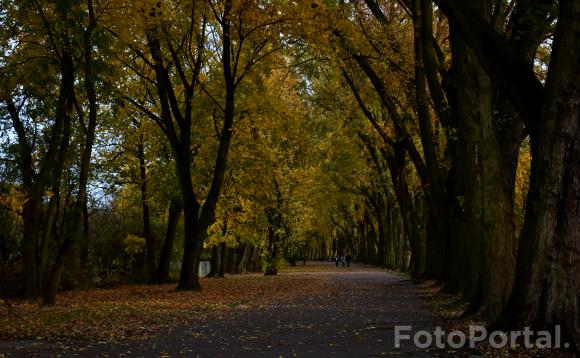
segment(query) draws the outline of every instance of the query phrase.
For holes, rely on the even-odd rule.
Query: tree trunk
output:
[[[246,257],[247,255],[245,266],[246,271],[250,272],[254,272],[254,260],[255,252],[257,251],[255,247],[252,245],[250,245]]]
[[[64,223],[64,241],[58,251],[50,277],[50,281],[43,295],[43,305],[54,305],[62,274],[64,271],[67,258],[73,247],[82,237],[83,233],[84,215],[87,208],[88,195],[87,189],[90,173],[90,168],[97,121],[98,107],[95,86],[96,78],[92,61],[92,54],[93,48],[92,35],[96,25],[96,20],[93,7],[92,0],[87,0],[89,20],[89,24],[84,34],[84,48],[85,72],[84,85],[89,104],[89,118],[81,155],[78,191],[71,217],[68,223]],[[63,142],[60,157],[64,157],[71,128],[71,115],[76,98],[74,84],[73,65],[71,55],[67,53],[63,58],[63,78],[67,77],[66,90],[66,109],[63,133]],[[82,114],[79,110],[79,116],[82,120]]]
[[[505,304],[513,286],[515,254],[514,247],[515,233],[513,203],[513,188],[505,188],[506,176],[515,175],[515,166],[510,172],[505,172],[506,165],[502,156],[499,138],[496,131],[494,116],[495,108],[495,88],[476,57],[452,25],[452,44],[453,64],[449,74],[448,98],[454,111],[452,123],[457,132],[450,140],[452,160],[450,200],[453,204],[448,266],[446,278],[450,288],[462,290],[470,304],[469,313],[480,313],[489,318],[495,318]]]
[[[139,142],[137,145],[137,154],[139,161],[140,187],[143,225],[144,238],[146,243],[147,259],[147,264],[151,283],[152,282],[157,282],[155,257],[153,237],[151,229],[150,209],[148,201],[147,174],[146,161],[144,149],[144,137],[142,133]]]
[[[182,192],[182,199],[184,215],[184,247],[181,270],[177,290],[200,290],[201,288],[196,271],[197,267],[196,262],[196,250],[198,250],[198,244],[199,238],[196,234],[199,218],[198,220],[199,205],[193,192],[193,186],[189,164],[179,160],[177,164],[180,178],[180,184]]]
[[[173,247],[178,225],[182,210],[181,202],[177,199],[172,199],[169,206],[168,213],[168,220],[166,233],[164,243],[160,254],[156,278],[158,283],[164,283],[169,281],[169,273],[173,250]]]
[[[384,223],[384,212],[382,207],[376,212],[377,218],[378,233],[377,244],[377,254],[375,262],[375,265],[379,267],[386,267],[386,242],[385,244],[387,232]]]
[[[432,23],[425,24],[429,28],[423,29],[423,19],[431,19],[432,6],[430,0],[427,7],[424,0],[413,0],[412,4],[414,28],[415,72],[415,97],[417,105],[417,114],[419,123],[420,135],[425,161],[427,184],[423,183],[426,198],[429,204],[428,237],[429,253],[429,266],[423,269],[423,263],[415,270],[422,273],[426,270],[428,275],[441,279],[445,260],[445,241],[447,236],[448,220],[447,196],[444,185],[438,159],[438,144],[435,140],[431,121],[430,108],[427,92],[427,85],[425,53],[430,50],[432,37],[430,29]],[[430,37],[424,41],[424,36]]]
[[[243,269],[243,262],[244,262],[247,251],[247,245],[245,244],[240,243],[238,246],[236,250],[236,260],[234,273],[238,274],[242,273]]]
[[[207,277],[214,277],[218,276],[219,270],[221,266],[221,264],[220,249],[218,245],[213,245],[215,246],[212,246],[211,262],[210,267],[210,272]]]
[[[218,273],[217,277],[224,277],[226,272],[228,257],[228,249],[226,244],[221,242],[219,252],[220,250],[220,264]]]
[[[528,325],[538,328],[553,330],[555,325],[561,325],[564,336],[578,352],[580,348],[580,224],[580,85],[580,43],[577,39],[580,35],[580,2],[572,0],[561,0],[559,8],[559,17],[554,39],[553,48],[539,124],[531,133],[532,163],[530,188],[527,200],[524,227],[520,241],[515,286],[502,320],[518,327]]]
[[[405,234],[409,239],[411,247],[411,257],[413,270],[412,272],[413,276],[418,277],[424,274],[426,261],[426,243],[422,240],[419,231],[419,223],[417,215],[405,177],[405,149],[398,147],[395,152],[387,161],[399,207],[404,225]]]
[[[60,200],[59,189],[60,183],[53,186],[53,193],[49,203],[48,212],[46,216],[44,229],[41,241],[39,253],[37,279],[39,280],[38,287],[40,288],[44,287],[44,276],[48,261],[49,242],[53,232],[57,219],[58,209],[59,205],[58,201]]]
[[[26,297],[31,297],[36,296],[39,292],[39,288],[37,284],[39,281],[37,277],[38,272],[36,255],[38,250],[38,236],[39,220],[41,211],[40,200],[31,196],[29,196],[23,207],[23,221],[24,225],[23,238],[23,256],[24,278],[24,293]]]
[[[188,244],[184,257],[180,281],[177,289],[192,289],[197,290],[201,289],[199,282],[199,263],[203,248],[203,244],[207,236],[207,230],[215,221],[215,211],[225,178],[229,150],[233,131],[232,130],[235,112],[235,97],[236,85],[235,73],[232,69],[232,41],[230,32],[231,24],[230,14],[232,7],[232,0],[226,0],[224,8],[223,21],[221,22],[223,42],[222,47],[222,65],[224,72],[225,89],[226,95],[224,109],[224,123],[220,134],[218,150],[213,170],[213,176],[207,197],[202,207],[195,201],[195,210],[189,210],[184,206],[186,215],[195,220],[190,228],[192,234],[186,233],[186,237]],[[182,134],[181,139],[183,150],[191,151],[190,139]],[[187,191],[191,191],[191,198],[195,198],[192,191],[191,173],[188,173],[189,180]],[[163,69],[163,76],[167,77],[167,73]],[[183,143],[188,143],[184,147]],[[187,133],[191,132],[190,128]]]
[[[234,274],[235,272],[236,258],[236,248],[232,247],[228,247],[227,254],[228,260],[227,258],[226,272],[229,274]]]

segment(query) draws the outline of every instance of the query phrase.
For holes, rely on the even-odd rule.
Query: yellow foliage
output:
[[[132,259],[137,255],[143,253],[145,250],[146,244],[145,239],[129,233],[123,241],[124,250],[127,255]]]

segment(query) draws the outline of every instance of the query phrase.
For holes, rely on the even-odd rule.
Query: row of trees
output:
[[[333,4],[319,7],[319,18],[326,20],[329,39],[311,41],[310,45],[332,62],[334,76],[342,76],[342,86],[350,90],[350,100],[339,94],[339,101],[356,103],[360,109],[358,116],[366,119],[374,133],[356,128],[359,145],[366,148],[369,163],[379,175],[371,190],[361,187],[369,209],[374,208],[378,232],[382,222],[394,233],[378,234],[378,253],[377,264],[410,269],[415,277],[434,278],[445,284],[446,289],[463,293],[470,306],[465,315],[473,314],[504,327],[532,326],[552,329],[555,324],[562,325],[570,341],[579,343],[578,306],[580,279],[578,272],[578,133],[578,59],[577,46],[579,5],[572,1],[473,1],[469,2],[416,0],[389,2],[368,0],[363,3]],[[399,227],[403,230],[410,250],[410,262],[405,262],[405,246],[398,239]],[[397,201],[399,226],[391,217],[391,200]],[[362,214],[358,220],[372,232],[376,228]]]
[[[199,289],[198,266],[202,255],[211,255],[214,275],[262,267],[267,274],[274,274],[281,255],[289,261],[352,254],[357,260],[409,272],[416,277],[437,279],[450,291],[461,292],[469,303],[468,312],[505,327],[529,325],[544,329],[560,323],[569,340],[578,346],[579,259],[578,202],[578,41],[580,5],[572,0],[478,0],[467,3],[449,0],[366,0],[359,2],[213,1],[175,2],[171,1],[65,0],[52,1],[2,1],[1,13],[0,110],[3,117],[2,206],[1,260],[21,263],[25,294],[32,297],[43,291],[46,303],[53,302],[63,274],[73,266],[88,276],[111,259],[101,249],[105,232],[116,232],[111,241],[122,242],[130,232],[142,238],[143,266],[148,281],[167,282],[172,268],[179,267],[178,289]]]

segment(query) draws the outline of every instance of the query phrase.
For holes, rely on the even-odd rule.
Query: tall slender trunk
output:
[[[59,153],[68,148],[62,148],[64,142],[68,146],[68,137],[66,137],[65,128],[69,120],[68,116],[70,112],[71,98],[74,86],[74,70],[71,56],[67,51],[63,51],[61,65],[61,76],[54,123],[51,128],[49,144],[43,159],[38,165],[39,169],[35,176],[33,156],[33,150],[29,142],[24,125],[21,120],[19,112],[11,98],[6,101],[9,114],[18,137],[19,151],[20,158],[19,163],[23,182],[27,197],[22,213],[23,225],[23,267],[24,295],[28,297],[36,296],[41,292],[38,262],[39,246],[38,239],[42,210],[42,204],[45,188],[54,181],[54,168],[61,164],[57,159]]]
[[[250,272],[254,272],[254,258],[256,250],[255,246],[251,245],[250,246],[248,250],[247,257],[245,265],[246,271]]]
[[[24,281],[24,291],[25,296],[30,297],[36,296],[40,290],[37,284],[39,282],[38,277],[37,259],[36,257],[38,249],[38,236],[39,222],[41,211],[40,199],[29,195],[27,200],[23,207],[23,212],[22,216],[24,225],[23,236],[23,240],[24,244],[23,251]]]
[[[228,259],[226,267],[226,272],[229,274],[234,274],[235,272],[236,258],[236,248],[232,247],[228,247],[227,253]]]
[[[65,111],[63,114],[63,126],[62,143],[57,157],[64,158],[68,150],[69,140],[71,133],[71,116],[73,107],[74,87],[74,80],[72,59],[68,53],[63,58],[62,68],[63,78],[67,78],[63,88],[66,97],[65,104]],[[64,269],[65,257],[72,247],[72,243],[69,243],[68,237],[65,237],[65,241],[58,251],[57,256],[46,286],[42,288],[43,300],[43,304],[47,305],[54,304],[60,281]],[[72,225],[79,225],[78,220],[73,219]]]
[[[244,262],[247,251],[247,244],[240,243],[237,248],[236,251],[236,257],[235,268],[234,273],[239,274],[243,271],[243,262]]]
[[[223,39],[222,50],[222,64],[224,71],[225,88],[226,92],[224,110],[224,123],[220,134],[218,150],[213,170],[213,176],[210,188],[202,209],[199,214],[200,205],[196,203],[195,224],[191,228],[191,234],[186,233],[186,237],[190,234],[188,249],[192,252],[184,252],[184,260],[178,289],[201,289],[199,282],[199,264],[204,242],[207,237],[207,230],[215,221],[215,212],[225,177],[228,156],[232,135],[232,129],[234,118],[236,85],[235,80],[235,72],[232,68],[232,47],[230,15],[232,8],[232,0],[226,0],[222,24]],[[182,141],[189,140],[182,135]],[[189,144],[186,150],[190,150]]]
[[[436,278],[442,278],[442,268],[445,261],[445,247],[444,243],[447,235],[448,212],[445,188],[440,170],[438,156],[438,144],[435,140],[430,113],[430,106],[427,93],[427,80],[425,70],[425,52],[429,50],[424,48],[426,43],[430,45],[431,37],[424,41],[424,36],[430,36],[430,31],[423,31],[423,17],[430,17],[427,12],[424,0],[413,0],[412,4],[414,28],[415,74],[415,96],[421,141],[425,160],[428,185],[424,185],[426,198],[429,202],[428,239],[429,251],[429,261],[428,274]],[[432,26],[430,22],[427,26]]]
[[[155,282],[158,281],[156,274],[156,268],[154,246],[153,237],[151,227],[150,209],[148,199],[147,173],[146,162],[144,147],[144,136],[141,134],[137,148],[137,154],[139,162],[139,168],[140,180],[139,184],[140,188],[142,212],[143,229],[144,237],[146,243],[147,259],[147,263],[151,282]]]
[[[377,241],[377,254],[375,262],[375,265],[381,267],[386,267],[386,239],[387,231],[385,227],[384,212],[384,208],[381,207],[377,209],[376,215],[377,217],[378,234]]]
[[[220,246],[219,250],[220,254],[220,264],[218,273],[217,277],[224,277],[225,275],[227,265],[228,257],[228,253],[227,246],[225,243],[221,243]]]
[[[81,157],[78,192],[69,224],[66,228],[64,242],[59,249],[51,274],[50,281],[43,295],[43,304],[48,305],[54,304],[59,285],[68,255],[72,250],[73,244],[81,240],[83,236],[84,215],[87,209],[88,194],[87,190],[90,172],[92,153],[97,123],[98,107],[96,89],[96,75],[93,63],[93,34],[97,24],[92,0],[87,0],[87,11],[89,19],[89,23],[84,33],[83,43],[84,47],[84,68],[85,72],[84,81],[84,88],[87,96],[89,108],[88,119]],[[74,88],[74,79],[71,72],[69,88],[67,110],[67,126],[70,126],[72,109],[75,95]],[[72,59],[70,66],[67,71],[72,72]],[[82,115],[79,110],[79,117]]]
[[[220,251],[219,246],[217,245],[213,245],[211,251],[211,255],[210,272],[207,277],[215,277],[218,275],[221,262]]]
[[[413,270],[413,274],[416,278],[424,274],[426,262],[426,244],[418,231],[419,227],[419,222],[410,192],[405,177],[405,156],[406,150],[402,148],[398,147],[395,151],[394,155],[387,159],[389,169],[393,183],[394,189],[398,202],[404,226],[405,233],[409,240],[411,247],[411,257]]]
[[[38,260],[38,287],[43,289],[44,285],[45,273],[47,268],[49,251],[49,243],[53,233],[58,217],[60,194],[60,179],[53,187],[52,192],[52,196],[50,199],[43,232],[40,244]]]
[[[179,199],[172,199],[169,206],[168,213],[168,220],[165,238],[159,258],[156,278],[158,283],[164,283],[169,281],[169,275],[174,243],[178,225],[182,210],[182,205]]]

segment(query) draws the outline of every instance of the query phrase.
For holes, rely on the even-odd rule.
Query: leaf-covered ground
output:
[[[139,285],[61,293],[58,298],[58,306],[41,309],[36,301],[3,301],[0,310],[0,358],[37,356],[182,357],[374,357],[383,356],[434,357],[571,357],[573,355],[553,350],[490,349],[489,345],[479,345],[476,350],[423,350],[414,348],[410,342],[403,342],[402,348],[394,347],[394,325],[412,325],[414,331],[422,329],[432,332],[437,325],[448,332],[457,329],[467,332],[469,324],[482,324],[472,319],[455,319],[465,308],[457,296],[444,294],[432,283],[414,285],[403,275],[363,266],[335,267],[331,264],[310,263],[285,270],[275,277],[268,277],[258,274],[231,276],[221,279],[202,279],[203,292],[176,292],[173,285],[150,286]]]
[[[487,326],[486,322],[482,321],[476,316],[462,317],[463,312],[467,309],[467,304],[462,300],[460,296],[443,292],[440,286],[431,281],[418,285],[418,291],[429,303],[432,311],[436,319],[441,325],[444,330],[448,332],[455,331],[460,331],[467,335],[469,334],[470,326]],[[537,348],[527,349],[519,345],[515,348],[507,347],[499,349],[494,348],[487,342],[483,342],[477,345],[475,349],[453,349],[449,348],[439,352],[439,355],[446,358],[461,357],[511,358],[573,358],[577,356],[573,353],[568,351],[555,349],[543,349]]]
[[[33,353],[42,356],[169,356],[231,357],[248,356],[287,357],[356,356],[400,356],[433,357],[432,353],[405,346],[400,349],[394,348],[393,329],[394,324],[410,324],[425,328],[434,326],[429,309],[409,282],[384,271],[364,267],[336,268],[332,265],[308,266],[287,270],[275,277],[256,275],[233,276],[222,279],[203,279],[203,292],[174,292],[174,285],[152,286],[134,286],[63,293],[58,298],[59,306],[42,310],[35,302],[10,302],[2,308],[0,322],[1,335],[0,356],[28,356]]]
[[[41,307],[37,301],[4,301],[0,308],[0,340],[26,339],[46,340],[77,339],[114,342],[129,339],[146,339],[164,328],[188,323],[193,320],[205,319],[212,314],[226,314],[230,311],[256,308],[303,294],[321,284],[312,277],[300,277],[289,275],[281,275],[277,277],[267,277],[257,274],[226,277],[219,279],[202,279],[203,292],[175,292],[175,284],[159,285],[131,285],[108,289],[96,289],[66,292],[59,294],[56,307]]]

